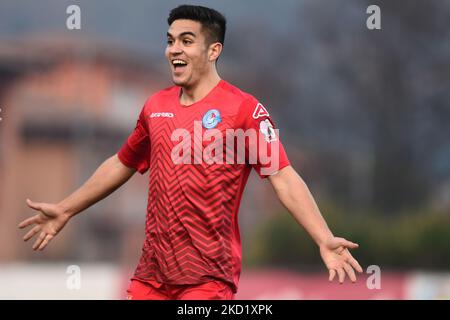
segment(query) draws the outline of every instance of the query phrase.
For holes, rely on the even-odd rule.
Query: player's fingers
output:
[[[330,269],[329,272],[329,281],[332,282],[336,275],[336,271],[334,269]]]
[[[354,258],[353,257],[351,253],[347,250],[347,251],[345,254],[346,258],[346,262],[351,265],[353,269],[354,269],[360,273],[364,272],[361,266],[358,261]]]
[[[337,271],[340,285],[341,284],[345,281],[345,272],[343,268],[338,268]]]
[[[42,242],[38,249],[42,251],[48,244],[53,237],[52,235],[48,234],[47,234],[45,238]]]
[[[41,208],[42,208],[40,203],[34,202],[29,199],[26,199],[26,201],[29,207],[36,210],[41,210]]]
[[[46,234],[45,232],[41,232],[38,238],[35,242],[32,248],[34,249],[32,250],[36,250],[40,245],[45,238]]]
[[[42,229],[41,228],[40,226],[36,226],[32,228],[23,238],[24,241],[28,241],[31,238]]]
[[[353,269],[348,263],[344,263],[344,268],[347,274],[352,282],[356,282],[356,275]]]
[[[39,220],[39,215],[35,215],[35,216],[28,218],[20,223],[18,226],[21,229],[26,227],[30,225],[38,222]]]
[[[343,238],[338,238],[338,243],[341,247],[342,246],[353,249],[358,248],[359,246],[358,244],[354,243]]]
[[[362,273],[363,271],[363,270],[361,266],[358,262],[350,253],[351,252],[347,252],[348,257],[347,261],[357,272]]]

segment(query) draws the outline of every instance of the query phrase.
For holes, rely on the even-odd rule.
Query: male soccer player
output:
[[[267,109],[251,95],[242,91],[220,78],[215,65],[222,51],[227,21],[219,12],[205,7],[184,5],[171,10],[168,20],[167,45],[165,54],[170,66],[174,86],[158,92],[147,100],[138,118],[136,127],[117,154],[106,160],[83,186],[58,204],[40,203],[27,200],[28,206],[38,211],[36,215],[20,223],[19,228],[35,225],[24,237],[25,241],[38,234],[33,250],[43,250],[72,217],[104,198],[123,184],[138,170],[141,174],[149,171],[149,185],[145,240],[140,261],[128,289],[128,299],[232,299],[237,291],[241,265],[241,245],[237,215],[242,194],[252,167],[263,178],[268,178],[281,202],[317,243],[331,282],[336,274],[342,284],[347,274],[351,281],[356,281],[355,271],[363,272],[360,266],[347,249],[357,248],[357,244],[334,236],[321,215],[311,194],[302,179],[290,165]],[[244,132],[244,144],[238,142],[239,134]]]

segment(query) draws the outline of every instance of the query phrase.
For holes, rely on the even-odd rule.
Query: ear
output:
[[[220,42],[217,42],[210,45],[208,51],[208,60],[211,62],[216,61],[220,55],[222,51],[223,46],[222,45]]]

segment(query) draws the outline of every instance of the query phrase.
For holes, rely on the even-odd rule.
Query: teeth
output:
[[[173,65],[186,65],[187,63],[181,60],[174,60],[172,61]]]

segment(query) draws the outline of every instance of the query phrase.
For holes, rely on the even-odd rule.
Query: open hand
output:
[[[33,246],[33,250],[43,250],[48,244],[60,231],[63,228],[70,218],[70,216],[64,213],[64,210],[56,204],[42,203],[38,203],[27,199],[27,205],[31,208],[40,212],[35,215],[23,221],[19,224],[19,228],[22,229],[31,225],[35,226],[23,237],[23,241],[27,241],[40,232],[40,233]]]
[[[348,249],[353,249],[358,248],[358,244],[354,243],[343,238],[336,237],[332,237],[325,242],[320,248],[320,254],[325,264],[329,271],[329,281],[333,281],[337,272],[339,283],[343,283],[347,274],[352,282],[356,282],[356,277],[355,270],[360,273],[362,273],[363,269],[357,261],[350,253]]]

